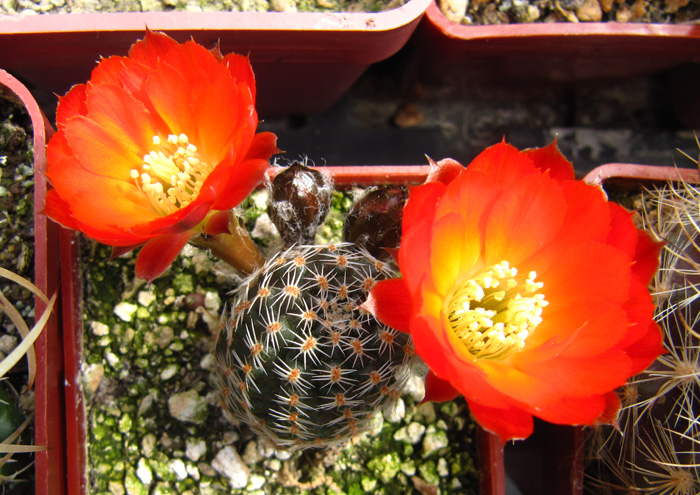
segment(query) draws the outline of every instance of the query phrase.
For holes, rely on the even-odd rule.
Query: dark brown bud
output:
[[[329,177],[300,163],[296,162],[277,175],[272,183],[268,203],[268,215],[278,230],[286,246],[290,246],[294,244],[313,244],[317,229],[324,221],[329,211],[333,186]]]
[[[404,186],[375,186],[367,189],[362,197],[355,202],[347,216],[343,230],[343,240],[364,246],[372,255],[380,259],[386,259],[389,255],[383,248],[395,248],[399,246],[401,238],[401,229],[403,209],[408,198],[408,189]]]

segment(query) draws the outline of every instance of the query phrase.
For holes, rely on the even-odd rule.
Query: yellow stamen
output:
[[[152,142],[154,149],[144,156],[141,170],[131,169],[130,174],[149,199],[153,207],[159,214],[167,215],[187,206],[197,197],[206,178],[215,168],[202,160],[195,145],[190,143],[186,134],[169,135],[164,143],[159,136],[153,136]]]
[[[530,272],[526,280],[518,282],[516,267],[510,267],[508,261],[503,261],[484,270],[458,287],[449,300],[447,311],[448,317],[453,330],[472,355],[479,358],[503,359],[513,352],[523,348],[528,337],[542,321],[542,309],[548,305],[544,295],[537,292],[543,287],[543,283],[536,281],[536,272]]]

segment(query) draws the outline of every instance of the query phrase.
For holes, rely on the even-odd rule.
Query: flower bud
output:
[[[278,230],[286,246],[290,246],[294,244],[313,244],[317,229],[324,221],[330,209],[331,192],[333,187],[331,181],[327,176],[300,163],[296,162],[277,175],[271,184],[268,205],[268,215]]]
[[[396,248],[400,243],[403,208],[408,198],[408,189],[404,186],[395,186],[379,186],[368,188],[362,197],[355,202],[347,216],[343,230],[343,240],[364,246],[372,255],[380,259],[388,257],[388,253],[381,248]]]

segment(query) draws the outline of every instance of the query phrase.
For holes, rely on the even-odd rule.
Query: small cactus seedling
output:
[[[335,445],[368,429],[375,411],[393,407],[399,396],[399,392],[408,376],[413,358],[413,348],[409,337],[383,325],[360,307],[377,280],[397,276],[390,266],[348,242],[334,245],[293,247],[272,258],[259,270],[241,284],[236,301],[224,321],[216,346],[216,354],[222,406],[227,413],[244,422],[278,446],[293,449]]]

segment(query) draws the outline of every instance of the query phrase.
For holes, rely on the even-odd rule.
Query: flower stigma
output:
[[[135,180],[150,201],[154,209],[162,215],[169,215],[186,206],[196,199],[204,182],[214,167],[201,160],[196,146],[190,142],[186,134],[174,135],[170,134],[165,142],[157,135],[152,138],[154,149],[144,156],[141,170],[131,169],[130,174],[131,178]]]
[[[530,272],[526,280],[520,281],[516,278],[518,270],[506,261],[502,261],[481,272],[458,287],[449,299],[447,313],[452,329],[472,355],[478,358],[497,359],[504,359],[513,352],[523,348],[527,338],[542,321],[542,309],[549,304],[544,295],[538,292],[543,286],[543,282],[536,282],[536,272]]]

